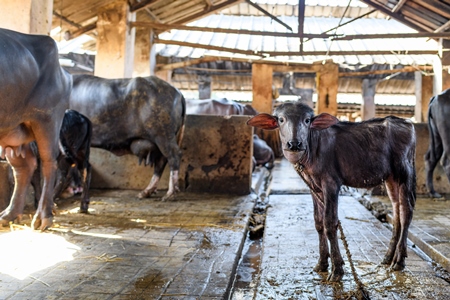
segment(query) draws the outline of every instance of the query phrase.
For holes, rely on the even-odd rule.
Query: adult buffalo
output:
[[[428,109],[429,146],[425,158],[426,183],[430,196],[436,198],[443,197],[435,191],[433,183],[433,171],[443,155],[442,164],[443,168],[448,180],[450,181],[450,118],[449,120],[450,112],[450,89],[447,89],[438,95],[431,98]]]
[[[244,115],[253,116],[259,114],[250,104],[243,104],[224,98],[218,100],[214,99],[194,100],[186,99],[187,110],[187,114],[214,115],[224,116],[235,115]],[[271,134],[264,133],[262,130],[258,130],[257,135],[253,135],[253,143],[254,147],[253,151],[254,165],[266,165],[269,169],[273,167],[275,153],[279,152],[280,145],[277,133]],[[267,145],[270,143],[271,146]]]
[[[139,160],[154,167],[154,174],[148,186],[138,194],[138,198],[146,198],[155,192],[165,167],[168,161],[170,168],[170,177],[169,188],[163,200],[170,198],[179,190],[178,181],[181,153],[179,146],[182,136],[186,111],[185,99],[179,90],[168,83],[154,76],[125,79],[107,79],[89,75],[73,75],[73,87],[70,99],[70,108],[82,113],[90,119],[93,126],[93,131],[91,145],[111,152],[116,155],[133,154],[138,156]]]
[[[42,194],[40,198],[38,207],[32,221],[32,228],[43,230],[52,225],[53,219],[53,192],[55,181],[56,159],[58,152],[59,133],[65,110],[68,106],[68,102],[71,88],[71,77],[59,66],[58,49],[54,40],[48,36],[38,35],[28,35],[0,28],[0,101],[1,105],[0,116],[0,157],[6,158],[12,167],[15,181],[15,186],[11,200],[7,208],[0,213],[0,224],[4,225],[21,217],[25,203],[26,192],[37,163],[35,157],[32,153],[30,143],[35,140],[41,156],[43,180]]]
[[[57,183],[54,192],[54,199],[61,195],[61,193],[67,189],[71,190],[72,194],[81,193],[80,213],[87,213],[89,205],[89,190],[91,175],[91,166],[89,162],[90,151],[92,132],[92,124],[88,118],[76,111],[69,109],[65,112],[60,133],[60,151],[57,160],[58,169],[57,176]],[[41,194],[39,183],[41,179],[39,170],[36,170],[31,181],[35,191],[35,202]],[[40,162],[38,150],[37,152],[37,148],[35,152],[38,157],[38,162]]]
[[[342,257],[339,250],[337,233],[338,221],[338,195],[342,185],[360,188],[372,188],[384,182],[393,206],[393,234],[382,264],[390,264],[393,270],[402,270],[405,266],[405,258],[407,254],[407,241],[408,229],[412,219],[416,196],[415,192],[416,182],[414,161],[416,140],[413,124],[406,120],[395,117],[378,118],[358,123],[340,122],[335,117],[324,113],[315,117],[311,108],[303,103],[286,103],[281,105],[274,111],[274,115],[260,114],[249,120],[247,124],[264,129],[272,129],[279,128],[284,154],[288,161],[295,165],[299,173],[311,189],[313,199],[315,226],[319,236],[319,260],[314,270],[320,272],[325,272],[328,268],[328,257],[331,257],[332,268],[328,280],[333,281],[340,281],[344,273]]]
[[[234,115],[255,115],[259,113],[249,104],[242,104],[235,101],[229,100],[225,98],[217,99],[192,100],[188,99],[187,102],[187,114],[195,114],[218,115],[227,115],[225,116]]]

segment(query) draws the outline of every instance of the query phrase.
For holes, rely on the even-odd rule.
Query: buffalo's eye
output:
[[[306,120],[305,118],[305,122],[304,120],[305,124],[308,124],[306,125],[310,124],[311,120],[312,119],[308,118]]]

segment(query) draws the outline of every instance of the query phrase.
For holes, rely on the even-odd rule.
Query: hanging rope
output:
[[[369,294],[361,280],[359,278],[355,268],[346,238],[340,221],[338,219],[338,227],[341,235],[341,239],[345,249],[346,253],[350,266],[353,277],[357,287],[356,295],[357,299],[362,300],[370,300]],[[324,202],[322,198],[317,191],[318,187],[306,173],[302,165],[297,162],[294,166],[294,168],[299,175],[307,185],[310,189],[312,194],[319,200],[319,204],[323,207],[325,206]]]

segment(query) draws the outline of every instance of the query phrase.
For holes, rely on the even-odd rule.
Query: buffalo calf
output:
[[[60,133],[60,152],[57,161],[58,166],[57,179],[57,183],[54,192],[53,198],[57,197],[73,183],[77,190],[81,190],[81,197],[80,212],[87,213],[89,204],[89,189],[91,177],[91,166],[89,162],[90,151],[92,131],[92,124],[88,118],[74,110],[69,109],[65,112]],[[35,202],[39,198],[41,193],[40,184],[40,169],[37,167],[31,182],[35,190]],[[36,148],[35,153],[39,158],[39,154]]]
[[[325,113],[315,116],[311,107],[301,103],[284,103],[274,110],[274,115],[260,114],[250,119],[247,124],[263,129],[279,129],[284,155],[289,162],[296,164],[306,182],[311,188],[314,207],[315,226],[319,236],[319,260],[314,270],[318,272],[328,271],[328,257],[331,258],[332,268],[327,280],[340,281],[344,273],[344,262],[340,253],[337,234],[338,220],[338,195],[342,185],[360,188],[372,188],[384,182],[393,207],[393,232],[389,246],[382,263],[389,264],[393,270],[402,270],[405,266],[405,258],[407,254],[407,241],[408,229],[412,219],[415,202],[415,191],[416,183],[414,158],[416,139],[413,124],[406,120],[395,117],[378,118],[358,123],[341,122],[335,117]]]

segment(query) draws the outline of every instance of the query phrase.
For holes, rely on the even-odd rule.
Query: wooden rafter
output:
[[[139,2],[135,2],[134,4],[130,5],[130,11],[132,12],[136,12],[147,7],[148,6],[159,1],[160,0],[143,0]]]
[[[357,72],[341,72],[339,73],[339,77],[355,77],[359,76],[376,75],[385,74],[402,73],[407,72],[424,71],[428,71],[432,70],[432,66],[408,66],[400,69],[380,70],[367,71]]]
[[[72,21],[56,12],[57,11],[53,11],[53,15],[61,20],[66,23],[72,26],[80,29],[81,27],[82,29],[82,25],[79,24]]]
[[[384,6],[377,3],[373,0],[359,0],[371,6],[385,14],[408,26],[414,29],[419,31],[423,31],[425,29],[422,27],[417,25],[417,23],[412,22],[400,14],[398,13],[394,13],[390,10]]]
[[[214,46],[196,43],[192,43],[188,42],[171,40],[166,40],[155,38],[155,43],[174,45],[190,47],[195,48],[200,48],[210,50],[214,50],[247,55],[254,55],[263,57],[276,56],[291,56],[300,55],[300,52],[290,51],[260,51],[244,50],[226,47],[218,46]],[[302,56],[319,56],[328,55],[332,56],[345,55],[401,55],[406,54],[413,55],[436,54],[439,52],[436,50],[411,50],[407,51],[403,50],[383,50],[379,51],[369,50],[363,50],[357,51],[352,50],[348,51],[312,51],[304,52]]]
[[[245,1],[243,0],[228,0],[219,4],[210,6],[206,6],[204,10],[200,12],[178,20],[177,21],[178,24],[185,24],[193,21],[207,16],[217,11],[222,10],[228,7],[239,3]]]
[[[392,12],[395,13],[400,10],[403,5],[404,5],[407,0],[401,0],[393,7]]]
[[[70,31],[67,38],[68,40],[73,39],[77,37],[83,35],[81,34],[86,34],[96,29],[96,22],[89,24],[78,29],[74,31]]]
[[[266,36],[292,37],[298,37],[298,33],[280,32],[272,32],[238,29],[216,28],[210,27],[188,26],[176,24],[164,24],[153,22],[130,22],[130,26],[137,27],[146,27],[164,31],[175,29],[178,30],[184,30],[193,31],[208,32],[223,33],[240,34],[257,35]],[[334,37],[334,35],[322,34],[304,34],[304,37],[313,38],[325,38]]]
[[[298,37],[298,33],[280,32],[261,31],[238,29],[217,28],[209,27],[189,26],[174,24],[163,24],[155,22],[130,22],[129,26],[136,27],[144,27],[164,31],[175,29],[178,30],[194,31],[207,32],[224,33],[250,35],[269,36],[292,38]],[[303,37],[308,38],[332,38],[336,40],[368,39],[401,38],[419,38],[423,37],[436,38],[450,38],[450,33],[448,32],[433,33],[427,32],[420,32],[418,33],[410,33],[388,34],[372,34],[340,35],[335,35],[323,33],[319,34],[303,34]]]

